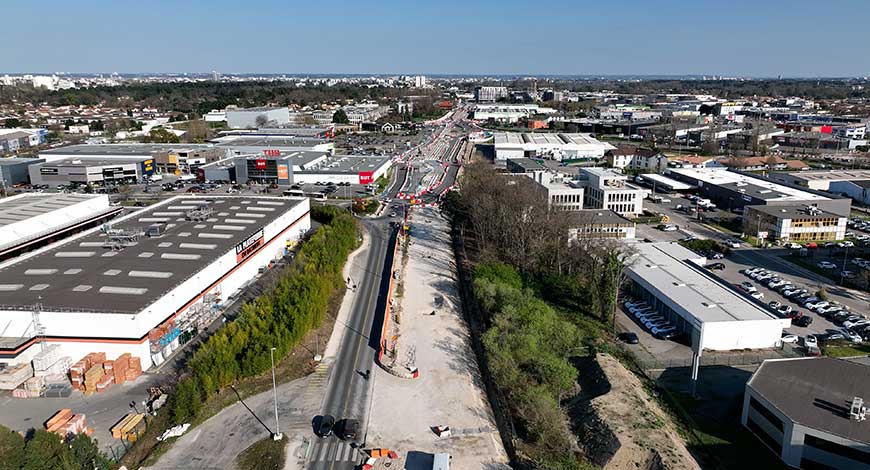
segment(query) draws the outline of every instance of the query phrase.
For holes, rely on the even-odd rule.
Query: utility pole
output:
[[[278,412],[277,395],[276,381],[275,372],[274,357],[275,347],[270,347],[270,355],[272,367],[273,395],[274,393],[274,407],[276,424],[275,431],[273,435],[273,441],[280,441],[283,437],[279,430]]]

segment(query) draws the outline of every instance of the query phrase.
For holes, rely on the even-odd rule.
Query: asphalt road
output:
[[[363,375],[366,370],[373,370],[381,332],[380,328],[384,310],[389,282],[389,271],[392,261],[395,231],[385,220],[375,220],[362,222],[370,238],[369,254],[364,261],[366,276],[356,281],[359,292],[352,308],[347,325],[349,334],[344,335],[335,361],[331,369],[323,400],[321,415],[331,415],[337,420],[348,418],[360,420],[363,432],[359,438],[360,444],[364,444],[364,431],[368,416],[371,384]],[[357,463],[359,454],[351,451],[349,443],[343,442],[333,436],[320,438],[314,442],[308,455],[309,468],[318,470],[353,469]]]

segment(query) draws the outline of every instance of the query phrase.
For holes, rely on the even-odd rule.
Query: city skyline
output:
[[[788,10],[769,2],[689,5],[674,1],[653,6],[634,0],[625,0],[604,5],[585,2],[577,4],[478,1],[471,4],[450,1],[429,5],[413,5],[392,1],[369,5],[337,1],[328,11],[314,4],[265,1],[252,6],[223,2],[187,2],[181,6],[163,1],[140,5],[88,1],[74,5],[48,0],[45,9],[36,10],[25,2],[15,1],[6,6],[8,15],[19,20],[7,25],[8,38],[26,39],[27,48],[20,41],[6,40],[0,50],[8,60],[3,73],[204,73],[214,70],[227,74],[408,74],[478,76],[670,76],[785,77],[802,78],[867,76],[870,72],[870,57],[862,50],[869,36],[860,21],[870,12],[870,5],[847,1],[841,2],[853,15],[818,15],[818,4],[802,1],[790,2]],[[33,25],[40,25],[40,35],[33,35]],[[813,39],[823,30],[825,41]]]

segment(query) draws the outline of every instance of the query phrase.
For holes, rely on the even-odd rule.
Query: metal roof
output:
[[[853,397],[870,398],[870,367],[845,360],[823,357],[774,360],[767,360],[759,367],[746,385],[753,390],[791,420],[804,426],[829,433],[870,446],[870,422],[860,422],[849,419],[849,408]]]
[[[140,311],[190,277],[195,275],[215,260],[301,202],[297,199],[248,196],[178,196],[111,222],[111,229],[140,234],[134,244],[120,249],[107,248],[109,238],[98,228],[57,246],[16,259],[0,267],[0,308],[10,309],[27,308],[39,301],[45,311],[91,311],[111,313],[134,313]],[[203,206],[210,207],[213,213],[204,220],[198,221],[187,217],[188,212]],[[141,234],[153,224],[166,224],[158,236],[149,237]]]

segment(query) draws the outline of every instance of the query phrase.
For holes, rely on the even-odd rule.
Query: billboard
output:
[[[235,246],[237,264],[249,256],[260,247],[264,244],[264,231],[262,228]]]
[[[278,179],[285,180],[289,179],[289,170],[288,165],[284,164],[279,164],[277,167],[277,173]]]
[[[374,179],[373,176],[373,172],[369,171],[365,171],[367,172],[359,172],[358,175],[359,180],[359,184],[369,184],[373,183]]]

